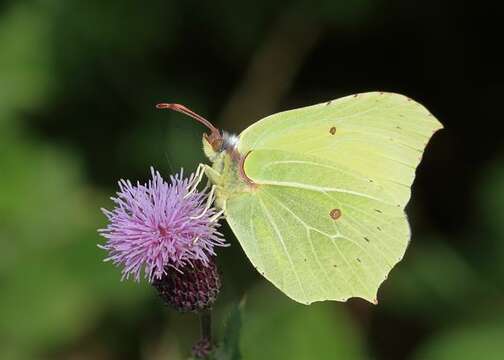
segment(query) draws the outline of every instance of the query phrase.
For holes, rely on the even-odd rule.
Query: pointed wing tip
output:
[[[444,129],[444,125],[438,120],[436,116],[435,116],[429,111],[424,107],[427,112],[427,116],[433,120],[433,134],[438,131]]]
[[[368,91],[370,92],[354,93],[356,94],[347,95],[346,98],[359,98],[373,96],[388,96],[402,101],[406,100],[406,101],[419,106],[424,109],[428,117],[434,119],[435,126],[433,128],[433,134],[439,130],[444,129],[444,126],[423,104],[403,94],[395,92],[381,91]],[[332,100],[324,104],[327,104],[331,103],[336,100]]]

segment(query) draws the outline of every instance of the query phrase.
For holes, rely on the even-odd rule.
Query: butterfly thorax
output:
[[[253,187],[244,174],[243,167],[244,155],[238,152],[239,137],[233,134],[223,132],[221,138],[217,141],[207,136],[203,136],[203,148],[206,155],[212,163],[212,167],[207,167],[206,174],[209,179],[216,187],[216,205],[221,208],[225,208],[226,200],[241,193],[251,191]]]

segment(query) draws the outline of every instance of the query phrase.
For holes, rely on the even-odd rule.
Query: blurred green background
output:
[[[213,121],[219,127],[236,132],[271,112],[313,104],[357,92],[380,90],[401,92],[425,104],[447,127],[435,135],[418,170],[408,211],[414,235],[405,258],[395,269],[379,293],[379,306],[353,299],[347,303],[320,303],[307,307],[292,302],[257,275],[226,226],[225,230],[231,247],[220,251],[219,260],[225,284],[216,308],[217,318],[223,319],[233,304],[247,294],[241,343],[243,359],[504,359],[504,149],[498,124],[502,119],[501,81],[496,74],[504,59],[496,52],[501,43],[498,13],[488,5],[455,1],[360,0],[294,1],[164,1],[102,0],[74,1],[52,0],[28,1],[0,1],[0,359],[183,359],[198,336],[198,321],[193,315],[180,315],[163,306],[152,289],[145,283],[120,282],[120,271],[102,260],[106,254],[95,246],[103,241],[95,231],[106,224],[99,207],[111,207],[110,199],[120,178],[146,180],[151,164],[166,175],[181,168],[192,169],[203,159],[201,145],[202,126],[178,114],[153,109],[159,101],[181,102]]]

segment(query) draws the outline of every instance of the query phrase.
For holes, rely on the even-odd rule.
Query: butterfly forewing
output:
[[[340,165],[352,169],[371,181],[380,185],[389,196],[394,196],[401,205],[405,206],[410,196],[410,188],[414,178],[416,167],[420,161],[426,144],[434,132],[441,128],[441,124],[421,105],[406,97],[398,94],[374,92],[348,96],[337,100],[312,106],[274,114],[252,125],[241,134],[239,149],[241,153],[262,149],[276,149],[304,155],[312,155],[329,161],[336,166]]]

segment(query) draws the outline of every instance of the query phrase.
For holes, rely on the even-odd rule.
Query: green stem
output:
[[[203,339],[207,339],[210,343],[212,339],[212,331],[211,314],[211,310],[206,310],[200,314],[200,320],[201,338]]]

